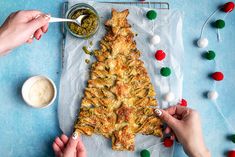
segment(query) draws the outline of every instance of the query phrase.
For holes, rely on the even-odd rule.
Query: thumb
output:
[[[65,154],[69,156],[71,153],[73,156],[76,151],[76,148],[79,141],[78,133],[76,132],[75,131],[71,137],[70,137],[68,142],[64,151],[64,155]]]
[[[35,30],[39,29],[40,28],[48,23],[50,18],[50,15],[46,14],[41,14],[37,16],[36,17],[36,18],[29,22],[29,23],[32,29],[33,28]]]
[[[159,109],[156,109],[155,112],[159,118],[165,122],[166,124],[167,122],[167,125],[173,129],[176,128],[178,121],[177,119],[172,116],[167,112],[163,110]]]

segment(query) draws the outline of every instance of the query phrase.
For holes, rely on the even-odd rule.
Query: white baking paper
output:
[[[157,94],[157,98],[159,105],[159,107],[164,108],[175,104],[181,100],[183,76],[181,66],[183,55],[182,28],[182,15],[179,11],[157,10],[158,16],[156,20],[152,21],[149,20],[145,17],[146,13],[149,9],[132,6],[107,4],[88,1],[98,12],[101,19],[101,26],[97,34],[90,39],[86,40],[76,38],[69,34],[69,31],[66,36],[64,60],[64,67],[62,73],[60,84],[59,99],[58,115],[60,127],[65,134],[70,135],[73,130],[73,126],[77,116],[80,106],[80,102],[83,96],[83,92],[87,84],[87,80],[89,79],[89,69],[91,64],[85,64],[85,59],[90,59],[91,63],[95,61],[95,57],[85,54],[81,47],[87,46],[89,50],[98,49],[99,45],[98,44],[102,37],[105,35],[106,31],[103,24],[107,19],[111,17],[111,8],[115,8],[120,11],[128,8],[130,13],[127,19],[132,26],[132,31],[138,34],[135,38],[137,43],[137,47],[142,53],[141,59],[145,62],[145,67],[146,67]],[[111,148],[111,140],[99,135],[93,135],[90,137],[82,136],[82,139],[85,144],[88,153],[88,157],[139,157],[139,154],[142,149],[149,149],[151,152],[151,156],[157,157],[160,156],[168,157],[172,156],[173,148],[165,148],[162,144],[159,138],[152,136],[136,135],[136,147],[135,152],[122,151],[124,152],[113,151]],[[165,51],[167,55],[164,61],[156,61],[154,54],[159,48]],[[161,38],[161,42],[154,46],[149,44],[149,37],[154,34],[158,34]],[[169,104],[162,99],[165,94],[170,91],[175,94],[175,101]],[[168,77],[162,77],[160,74],[160,68],[165,66],[170,67],[172,72],[172,74]],[[69,1],[69,8],[76,3],[83,1]],[[94,45],[90,46],[90,41],[92,41]]]

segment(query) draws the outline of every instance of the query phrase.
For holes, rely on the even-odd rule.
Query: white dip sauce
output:
[[[54,96],[54,90],[53,86],[49,80],[43,78],[38,80],[30,87],[28,97],[30,102],[36,107],[42,107],[48,105],[53,98]]]

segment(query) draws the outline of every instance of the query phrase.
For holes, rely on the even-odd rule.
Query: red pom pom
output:
[[[233,2],[229,2],[225,4],[224,4],[222,8],[223,11],[227,13],[227,12],[231,12],[234,8],[234,3]]]
[[[235,157],[235,150],[232,150],[228,152],[228,157]]]
[[[174,141],[168,138],[165,138],[163,142],[164,146],[167,147],[171,147],[173,145]]]
[[[182,99],[180,103],[180,106],[183,106],[187,107],[187,101],[184,99]]]
[[[219,81],[223,80],[224,78],[224,76],[222,72],[216,72],[211,75],[211,76],[214,80]]]
[[[162,50],[157,50],[155,54],[156,61],[157,60],[159,60],[160,61],[164,59],[166,55],[164,51]]]

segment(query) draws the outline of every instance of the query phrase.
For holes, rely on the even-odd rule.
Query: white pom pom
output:
[[[161,40],[159,35],[153,35],[150,39],[150,43],[153,45],[159,44]]]
[[[208,39],[206,38],[200,38],[197,42],[198,47],[203,48],[207,47],[208,45]]]
[[[215,91],[209,91],[207,94],[208,99],[215,100],[218,98],[218,93]]]
[[[175,98],[175,96],[172,92],[168,92],[166,95],[165,93],[164,100],[168,102],[172,102]]]

